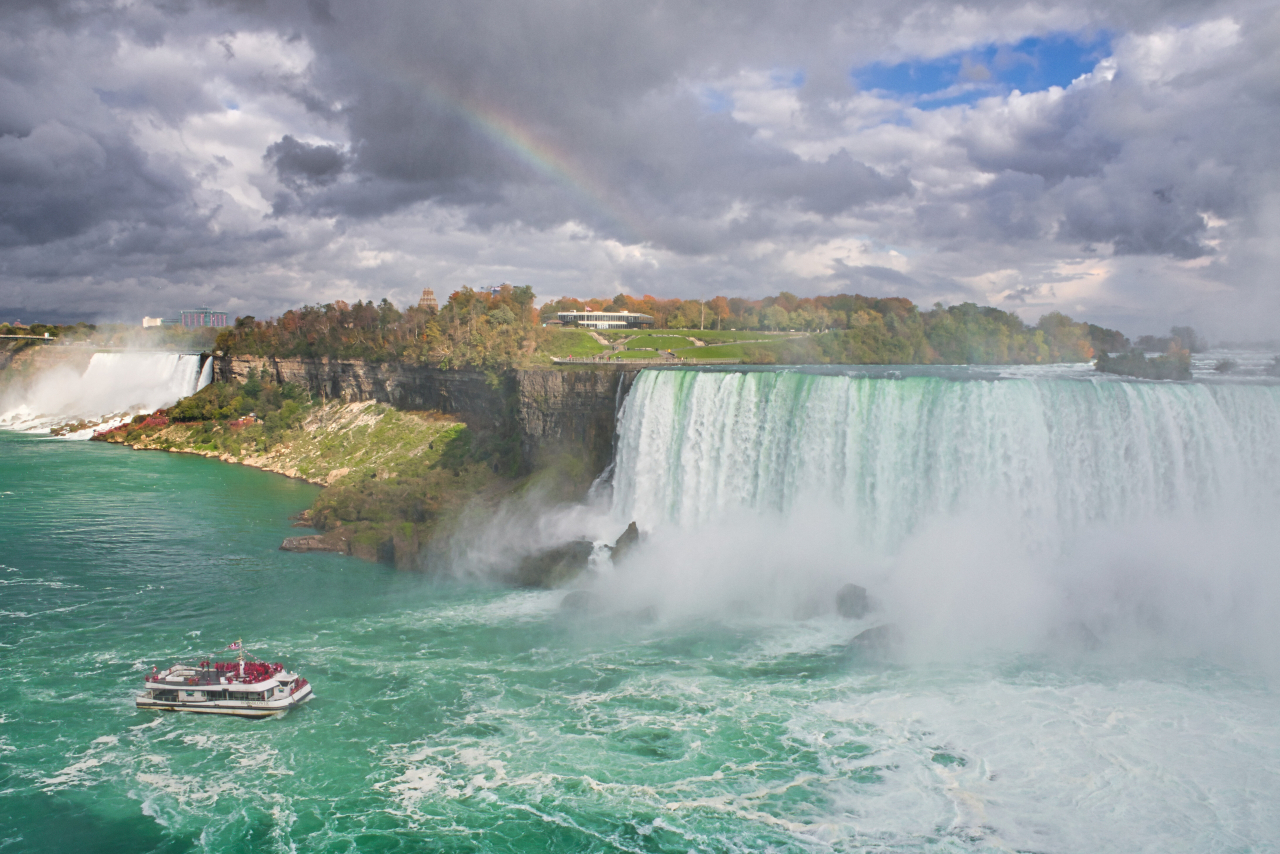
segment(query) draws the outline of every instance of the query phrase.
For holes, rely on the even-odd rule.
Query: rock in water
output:
[[[593,602],[593,596],[588,590],[575,590],[570,592],[561,600],[560,607],[562,611],[581,612],[590,608]]]
[[[640,542],[640,533],[636,522],[632,521],[627,528],[618,539],[612,548],[611,558],[615,565]]]
[[[860,633],[850,641],[849,648],[855,650],[864,650],[869,652],[884,653],[901,641],[902,637],[900,630],[894,624],[885,624],[866,630]]]
[[[836,596],[836,607],[839,614],[843,617],[849,619],[859,619],[865,616],[870,609],[868,597],[866,589],[858,585],[850,583],[841,587]]]
[[[586,568],[595,545],[590,540],[577,540],[524,557],[511,580],[518,586],[527,587],[551,588],[561,585],[575,577]]]
[[[321,534],[305,536],[290,537],[285,538],[279,550],[295,552],[305,552],[318,551],[333,552],[345,554],[349,553],[346,543],[340,540]]]

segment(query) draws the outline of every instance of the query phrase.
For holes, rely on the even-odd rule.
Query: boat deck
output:
[[[202,662],[201,665],[176,665],[166,670],[149,674],[144,681],[150,685],[172,687],[183,685],[196,686],[229,685],[253,685],[273,679],[287,681],[292,674],[286,674],[282,665],[278,663],[270,664],[263,662],[243,662],[243,673],[240,662]]]

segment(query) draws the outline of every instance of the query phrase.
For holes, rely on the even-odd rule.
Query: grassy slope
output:
[[[629,360],[644,359],[660,359],[664,358],[661,353],[651,350],[632,350],[628,349],[609,357],[613,359]]]
[[[433,413],[402,412],[374,402],[343,404],[337,402],[311,408],[301,427],[290,431],[268,453],[256,453],[259,424],[236,429],[224,422],[175,423],[163,427],[116,433],[108,439],[142,449],[174,450],[212,456],[327,485],[308,514],[308,520],[323,532],[329,547],[367,559],[393,561],[399,566],[413,566],[424,542],[453,523],[469,501],[484,491],[502,487],[507,482],[474,454],[471,435],[465,425]]]
[[[576,357],[590,357],[602,352],[606,349],[586,331],[579,329],[546,329],[539,337],[538,352],[555,358]]]
[[[679,332],[702,341],[708,344],[766,340],[777,336],[758,331],[701,330],[680,330]]]
[[[684,336],[676,335],[666,335],[655,333],[640,336],[626,343],[626,349],[649,349],[660,350],[677,349],[690,346],[693,342]]]
[[[819,364],[824,361],[812,338],[808,336],[774,337],[767,340],[749,340],[738,343],[715,344],[704,347],[690,348],[675,351],[676,356],[689,359],[737,359],[754,364]]]
[[[720,344],[703,347],[693,347],[676,350],[675,355],[682,358],[695,359],[744,359],[748,358],[743,344]]]

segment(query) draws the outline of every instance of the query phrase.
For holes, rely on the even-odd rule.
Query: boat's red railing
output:
[[[212,685],[221,684],[224,678],[229,683],[251,684],[264,681],[285,670],[281,663],[252,662],[215,662],[203,661],[198,668],[193,667],[194,674],[186,679],[186,684],[195,685]],[[149,674],[144,681],[149,682],[157,682],[172,671],[172,667],[166,671]]]

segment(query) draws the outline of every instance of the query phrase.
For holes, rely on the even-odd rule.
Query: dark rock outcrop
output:
[[[836,596],[836,608],[841,617],[848,619],[861,619],[870,611],[870,604],[866,589],[858,585],[850,583],[840,588]]]
[[[322,534],[299,536],[285,538],[279,550],[294,552],[311,552],[316,551],[349,554],[349,549],[346,542],[336,538],[328,537]]]
[[[360,535],[352,536],[346,528],[338,528],[323,533],[285,538],[279,550],[295,552],[327,552],[352,556],[365,560],[394,566],[398,569],[414,569],[418,567],[421,545],[415,536],[396,533],[385,537],[366,539]]]
[[[640,543],[641,536],[636,522],[632,521],[627,528],[612,547],[611,558],[615,565]]]
[[[852,650],[857,650],[879,654],[887,652],[894,646],[901,642],[902,638],[901,631],[893,624],[884,624],[867,630],[860,633],[849,642],[848,647]]]
[[[559,586],[574,578],[584,570],[594,549],[594,544],[587,540],[577,540],[529,555],[521,561],[511,580],[515,584],[522,587],[551,588]]]

